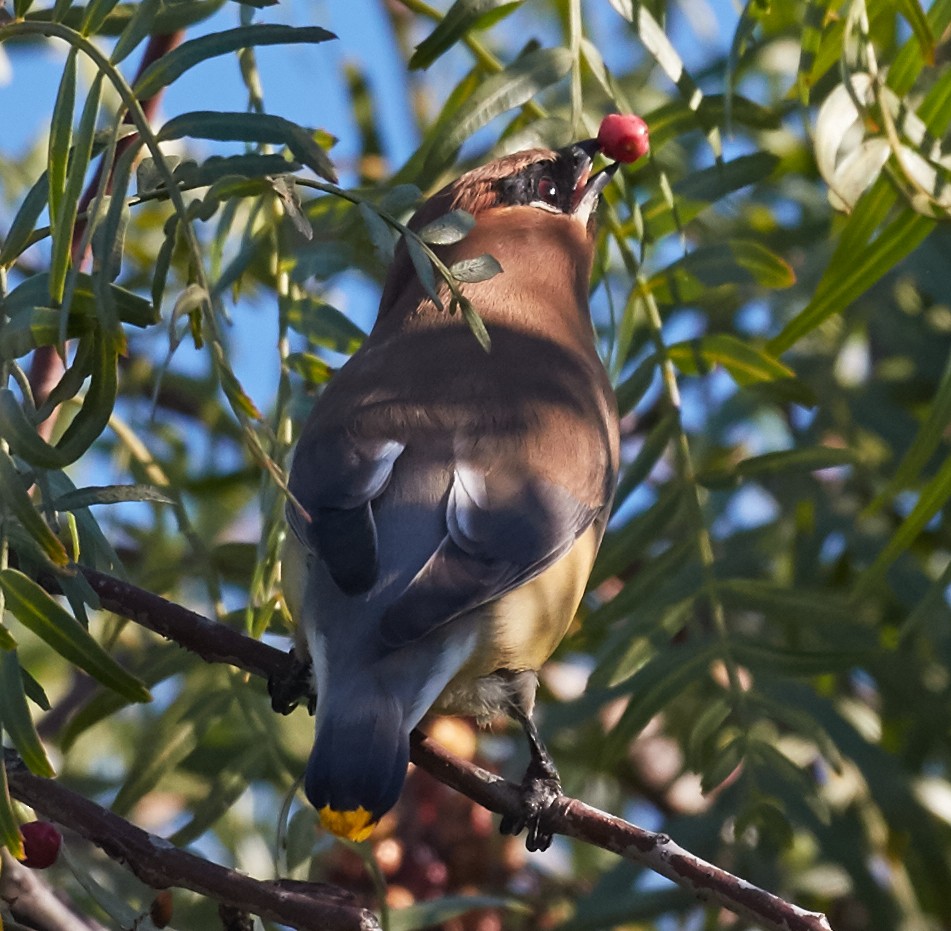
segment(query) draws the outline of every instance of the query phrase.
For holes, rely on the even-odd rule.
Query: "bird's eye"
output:
[[[557,187],[550,177],[545,176],[539,180],[537,190],[539,199],[550,206],[558,206],[559,199]]]

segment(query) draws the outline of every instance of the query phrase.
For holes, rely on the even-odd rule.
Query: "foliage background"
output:
[[[404,221],[415,201],[468,166],[534,143],[557,145],[594,133],[605,111],[641,112],[652,128],[651,158],[621,172],[605,197],[591,309],[624,417],[624,471],[615,514],[580,621],[544,675],[540,722],[571,794],[672,836],[686,848],[806,907],[827,912],[835,929],[926,929],[951,926],[949,564],[951,307],[943,137],[951,117],[946,42],[951,2],[749,2],[738,15],[729,4],[586,0],[455,3],[379,3],[366,27],[397,64],[394,81],[377,81],[319,32],[229,33],[267,23],[327,27],[327,9],[296,1],[265,9],[221,0],[42,5],[20,0],[0,32],[18,95],[50,31],[79,54],[55,59],[58,88],[36,138],[19,151],[0,146],[2,330],[0,583],[5,597],[0,714],[6,737],[28,762],[179,844],[254,874],[328,878],[390,907],[391,928],[605,928],[742,927],[647,873],[566,841],[536,857],[497,837],[487,815],[418,773],[372,849],[346,849],[313,832],[313,814],[294,796],[281,833],[282,808],[308,753],[311,723],[303,713],[275,720],[262,687],[225,667],[211,667],[102,611],[78,576],[61,577],[66,599],[56,603],[29,582],[75,558],[275,641],[287,632],[279,585],[283,468],[310,400],[367,329],[396,231],[378,213]],[[48,878],[99,920],[129,926],[153,894],[95,851],[67,837],[68,856]],[[479,737],[466,722],[438,722],[432,731],[456,750],[518,776],[525,749],[504,726]],[[140,97],[168,89],[136,166],[116,148],[124,112],[120,74]],[[134,84],[135,63],[162,33],[186,40]],[[179,894],[174,925],[209,926],[214,904]],[[78,203],[102,159],[114,164],[113,194]],[[334,123],[303,129],[308,98],[338,100]],[[268,69],[305,65],[271,108]],[[24,812],[4,800],[0,822],[11,847]],[[109,657],[149,685],[155,700],[138,705],[139,687]],[[60,380],[50,402],[36,380],[45,369]],[[70,337],[65,375],[50,350]],[[344,181],[334,189],[326,148]]]

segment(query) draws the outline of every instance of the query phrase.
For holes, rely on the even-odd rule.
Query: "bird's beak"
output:
[[[592,176],[591,169],[594,159],[601,147],[595,138],[576,143],[568,148],[575,162],[575,184],[572,202],[572,214],[586,224],[591,214],[597,205],[600,194],[616,172],[619,163],[614,162]]]

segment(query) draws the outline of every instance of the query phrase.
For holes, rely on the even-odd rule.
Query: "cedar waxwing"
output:
[[[461,314],[438,309],[428,296],[401,241],[387,277],[375,326],[358,352],[334,375],[306,422],[293,459],[289,488],[303,509],[286,508],[291,529],[285,554],[285,594],[309,653],[316,685],[316,740],[306,769],[305,790],[327,830],[361,841],[399,796],[407,770],[410,732],[428,711],[474,715],[484,722],[503,710],[523,724],[533,755],[523,786],[525,817],[501,825],[511,834],[529,826],[528,849],[544,849],[551,840],[538,826],[539,815],[560,789],[556,772],[531,720],[539,670],[564,636],[581,600],[610,511],[618,464],[618,426],[615,398],[596,348],[587,297],[593,258],[593,212],[616,164],[592,176],[591,165],[599,145],[592,139],[557,151],[539,148],[510,155],[464,174],[425,203],[408,224],[414,231],[453,209],[467,210],[477,223],[463,240],[436,250],[446,265],[489,253],[504,269],[492,279],[461,286],[491,335],[491,351],[483,351]]]

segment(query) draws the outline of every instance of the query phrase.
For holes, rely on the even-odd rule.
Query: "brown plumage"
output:
[[[477,224],[463,240],[437,250],[446,264],[489,253],[501,263],[504,272],[486,281],[462,286],[492,336],[491,352],[482,350],[460,314],[450,315],[428,298],[401,243],[388,274],[377,321],[366,342],[326,388],[305,426],[294,460],[290,486],[311,520],[288,510],[293,530],[286,558],[286,592],[307,641],[317,684],[317,737],[304,786],[327,828],[360,839],[397,798],[405,774],[409,732],[429,709],[487,717],[504,709],[523,721],[532,744],[533,762],[525,788],[530,847],[545,847],[549,839],[537,823],[558,778],[531,722],[537,671],[561,640],[580,602],[610,509],[617,468],[617,420],[613,394],[596,351],[586,298],[593,255],[592,211],[608,174],[590,177],[591,143],[557,151],[538,149],[503,158],[464,175],[425,203],[409,225],[416,230],[452,208],[472,212]]]

